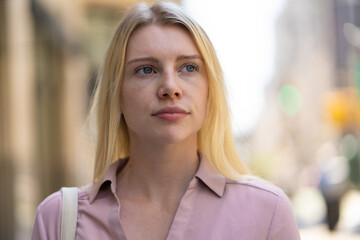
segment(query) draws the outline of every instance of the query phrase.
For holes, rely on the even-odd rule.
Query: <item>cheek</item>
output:
[[[203,90],[203,95],[202,93],[203,99],[203,105],[205,106],[205,110],[206,112],[208,103],[209,95],[209,90],[207,80],[206,81],[203,86],[202,88]]]
[[[135,90],[137,89],[124,88],[124,90],[120,100],[120,103],[121,111],[126,119],[128,120],[132,119],[133,120],[139,119],[146,115],[148,111],[148,106],[151,101],[148,96],[150,95],[150,94],[139,91]]]
[[[205,90],[206,88],[203,98],[203,121],[205,121],[207,114],[208,107],[209,95],[209,91],[207,83],[204,87]]]
[[[140,95],[135,87],[131,84],[124,82],[121,91],[120,102],[121,110],[124,111],[125,111],[133,106],[130,105],[136,104],[136,96]]]
[[[134,113],[130,110],[135,108],[136,102],[135,103],[133,98],[132,100],[132,96],[127,89],[124,89],[124,90],[121,95],[120,100],[120,106],[121,112],[123,115],[127,123],[127,120],[133,116],[130,116]]]
[[[207,96],[203,103],[203,121],[205,121],[207,114],[208,102],[208,98]]]
[[[130,96],[125,94],[122,100],[120,105],[121,107],[122,117],[128,127],[129,131],[131,129],[136,129],[139,124],[139,120],[141,119],[142,111],[143,110],[139,109],[139,105],[137,101]]]
[[[197,103],[198,105],[199,113],[202,119],[201,119],[203,122],[206,117],[208,101],[209,94],[208,93],[207,85],[203,85],[199,90],[197,94]]]

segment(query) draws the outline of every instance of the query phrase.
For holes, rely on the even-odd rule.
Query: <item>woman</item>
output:
[[[281,190],[249,176],[248,171],[239,159],[235,149],[221,68],[212,45],[204,31],[182,10],[174,4],[159,2],[150,7],[144,4],[137,5],[126,14],[118,26],[109,45],[99,79],[92,108],[97,124],[97,146],[94,184],[79,191],[76,239],[199,239],[286,240],[300,239],[289,201]],[[32,239],[59,239],[61,216],[61,193],[57,192],[45,199],[38,208]]]

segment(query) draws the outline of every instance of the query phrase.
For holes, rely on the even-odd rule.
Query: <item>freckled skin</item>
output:
[[[197,48],[189,33],[183,29],[176,26],[167,26],[151,25],[139,29],[133,33],[129,40],[127,48],[124,78],[121,91],[120,105],[129,130],[130,139],[132,143],[147,141],[160,144],[169,143],[173,144],[188,141],[194,142],[205,118],[208,94],[208,83],[203,61]],[[153,115],[158,110],[168,106],[184,109],[189,114],[177,121],[167,121]]]

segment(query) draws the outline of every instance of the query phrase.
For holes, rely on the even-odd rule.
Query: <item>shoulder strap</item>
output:
[[[61,229],[61,240],[75,240],[76,234],[77,217],[78,209],[78,189],[75,187],[63,187],[62,189],[61,187],[62,195],[62,208]]]

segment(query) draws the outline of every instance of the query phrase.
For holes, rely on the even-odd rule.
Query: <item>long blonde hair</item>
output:
[[[210,163],[223,175],[232,179],[238,179],[249,173],[237,154],[233,136],[229,109],[226,97],[226,91],[221,67],[212,44],[203,29],[183,10],[175,4],[166,2],[158,2],[149,7],[146,3],[138,4],[127,12],[116,28],[106,52],[105,58],[100,70],[96,89],[91,107],[90,118],[95,121],[96,147],[94,181],[102,180],[110,165],[116,160],[130,155],[130,144],[127,126],[122,116],[120,108],[120,91],[123,79],[126,50],[129,38],[134,31],[141,27],[152,24],[166,25],[170,24],[179,26],[188,30],[194,39],[199,51],[203,58],[208,79],[209,93],[206,118],[202,127],[198,134],[198,149],[203,152]]]

